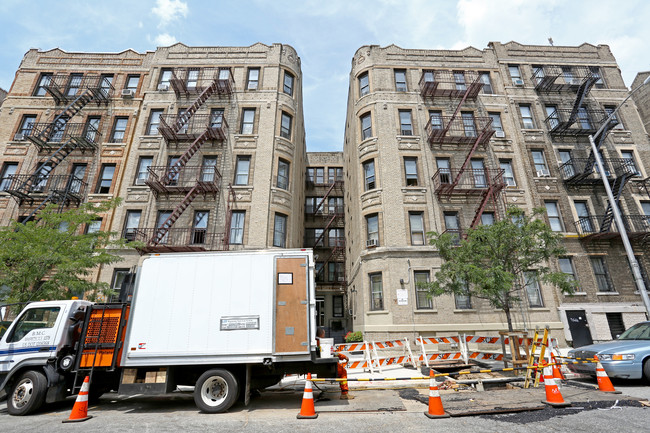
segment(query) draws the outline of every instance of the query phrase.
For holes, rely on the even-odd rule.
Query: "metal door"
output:
[[[566,313],[567,320],[569,324],[569,329],[571,333],[573,342],[573,347],[575,348],[587,345],[594,343],[593,342],[585,312],[584,310],[568,310]]]
[[[276,289],[275,310],[275,331],[274,354],[309,353],[308,287],[308,261],[306,257],[299,258],[276,258],[276,266],[275,285]]]

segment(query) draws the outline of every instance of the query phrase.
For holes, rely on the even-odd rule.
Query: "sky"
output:
[[[0,86],[8,91],[24,54],[31,48],[46,50],[58,47],[66,51],[103,52],[119,52],[129,48],[142,52],[178,42],[191,46],[249,46],[257,42],[290,44],[301,58],[303,77],[303,99],[308,151],[331,151],[342,150],[351,59],[357,49],[365,45],[394,45],[414,49],[460,49],[470,46],[483,50],[490,41],[508,42],[513,40],[525,44],[548,45],[549,36],[555,45],[608,44],[620,66],[626,85],[630,86],[637,72],[650,70],[650,3],[646,0],[525,0],[330,0],[326,1],[240,0],[87,0],[0,0]]]

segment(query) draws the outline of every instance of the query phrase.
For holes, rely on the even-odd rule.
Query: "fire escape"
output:
[[[197,113],[213,94],[221,98],[230,98],[234,89],[234,83],[229,68],[179,68],[173,70],[170,82],[178,99],[195,96],[188,108],[178,114],[161,115],[158,130],[169,146],[188,146],[183,154],[168,166],[153,166],[148,168],[149,173],[145,182],[151,189],[157,198],[162,195],[166,197],[182,197],[173,210],[155,229],[137,229],[136,239],[146,243],[141,252],[191,251],[228,249],[228,233],[209,233],[204,228],[173,228],[175,223],[198,195],[218,197],[221,191],[222,180],[221,175],[216,165],[189,165],[190,161],[206,142],[210,142],[214,145],[223,146],[227,138],[228,126],[222,110],[205,113]],[[231,205],[234,201],[234,195],[231,188],[228,193],[227,213],[226,218],[228,223]]]
[[[59,204],[59,213],[63,208],[72,204],[78,205],[84,200],[87,184],[73,174],[53,174],[56,168],[74,151],[93,152],[97,149],[101,135],[97,129],[96,125],[71,122],[71,119],[89,103],[108,104],[114,89],[107,78],[94,74],[57,74],[52,76],[48,84],[44,86],[47,93],[53,97],[57,105],[68,104],[56,114],[51,122],[34,124],[23,136],[35,145],[39,152],[49,155],[45,161],[39,163],[32,173],[15,175],[6,191],[16,199],[20,205],[27,202],[29,206],[37,204],[25,221],[29,220],[48,203]]]
[[[318,228],[322,229],[321,233],[313,239],[308,239],[306,243],[311,244],[316,248],[320,248],[328,250],[322,266],[317,272],[316,277],[317,281],[325,281],[325,275],[328,271],[330,263],[340,263],[341,272],[340,274],[335,270],[335,281],[330,282],[344,288],[347,284],[345,268],[346,250],[345,236],[330,236],[330,229],[342,229],[344,226],[344,205],[335,201],[330,204],[330,198],[343,197],[343,180],[338,178],[335,180],[330,179],[329,185],[326,184],[327,189],[323,195],[318,197],[318,200],[315,206],[306,208],[306,217],[310,218],[321,223]],[[320,185],[308,180],[308,186],[312,187],[317,187]]]
[[[599,73],[592,68],[571,66],[541,66],[535,70],[532,78],[538,92],[546,95],[555,93],[561,96],[575,92],[575,97],[571,97],[571,108],[563,108],[547,109],[548,117],[544,120],[553,140],[559,140],[584,138],[596,133],[598,128],[608,119],[608,113],[603,110],[587,108],[586,99],[590,91],[601,79]],[[567,187],[577,188],[582,187],[599,187],[602,183],[591,147],[586,150],[577,148],[575,153],[582,152],[586,157],[571,156],[563,161],[559,168],[561,176]],[[619,236],[613,223],[614,215],[609,202],[603,215],[582,215],[575,224],[579,236],[586,240],[613,238]],[[609,182],[617,204],[629,180],[640,175],[633,160],[627,159],[602,157],[605,174]],[[648,232],[647,218],[643,215],[623,215],[623,221],[631,238],[643,236]],[[600,134],[593,138],[600,153],[607,135],[618,123],[617,118],[612,118]]]
[[[420,81],[421,97],[430,104],[438,106],[446,102],[453,112],[452,116],[443,116],[441,111],[431,110],[426,128],[428,142],[432,150],[437,145],[441,147],[447,145],[455,146],[464,153],[464,159],[460,166],[439,167],[432,179],[435,191],[439,200],[457,198],[465,201],[471,199],[479,202],[469,228],[477,227],[484,212],[489,205],[496,217],[503,217],[505,206],[501,192],[505,186],[502,170],[485,167],[482,159],[474,161],[473,157],[479,148],[487,150],[489,141],[494,132],[491,117],[474,116],[482,111],[478,97],[483,85],[478,73],[474,71],[460,71],[424,70]],[[456,236],[460,236],[460,229],[447,229]]]

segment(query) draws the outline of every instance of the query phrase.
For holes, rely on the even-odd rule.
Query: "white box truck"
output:
[[[335,378],[336,360],[318,357],[315,333],[314,261],[311,249],[186,253],[153,255],[143,258],[135,279],[132,303],[95,304],[81,300],[30,302],[6,329],[0,340],[0,398],[7,398],[8,412],[14,416],[32,413],[44,403],[60,400],[77,392],[85,376],[91,375],[90,394],[91,401],[110,389],[125,394],[162,394],[175,391],[179,385],[195,386],[194,399],[200,410],[213,413],[226,411],[239,397],[247,404],[251,389],[260,389],[276,383],[286,374],[303,374],[308,372]]]

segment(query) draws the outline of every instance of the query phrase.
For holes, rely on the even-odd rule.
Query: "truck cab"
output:
[[[63,392],[57,384],[65,385],[61,373],[62,369],[69,369],[72,365],[75,327],[79,321],[76,313],[92,303],[76,299],[75,300],[55,301],[34,302],[28,305],[8,327],[0,337],[0,400],[9,397],[8,412],[18,414],[28,413],[45,402],[57,401],[57,393]]]

